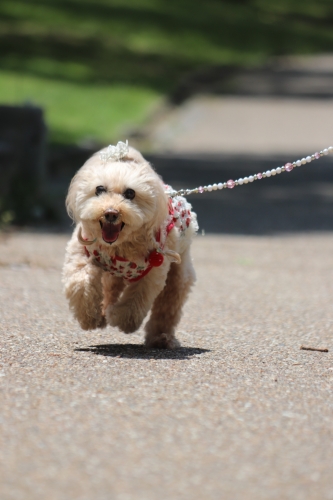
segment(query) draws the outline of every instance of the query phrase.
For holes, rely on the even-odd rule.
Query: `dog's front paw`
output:
[[[181,346],[178,340],[172,335],[172,336],[165,333],[161,334],[155,335],[151,335],[147,336],[145,342],[145,346],[150,348],[165,349],[175,349]]]
[[[98,318],[86,315],[83,317],[79,317],[77,318],[82,329],[85,330],[91,330],[99,328],[103,328],[106,327],[106,320],[105,316],[100,316]]]
[[[144,315],[133,303],[129,305],[125,304],[121,304],[113,306],[109,306],[106,311],[106,319],[108,323],[112,326],[117,327],[125,333],[132,333],[136,331],[141,325],[144,318]]]

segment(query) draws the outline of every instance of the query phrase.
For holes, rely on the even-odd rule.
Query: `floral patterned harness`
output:
[[[113,276],[125,279],[128,282],[134,282],[138,281],[149,273],[152,268],[160,266],[164,260],[163,251],[167,236],[174,227],[178,229],[180,236],[184,236],[189,226],[192,219],[191,206],[183,196],[176,196],[174,197],[169,197],[169,214],[166,221],[156,235],[156,240],[158,247],[150,252],[149,255],[136,262],[130,261],[117,255],[112,256],[102,250],[101,245],[95,244],[90,245],[88,249],[85,245],[84,248],[87,257],[93,257],[93,262],[105,271],[110,272]]]

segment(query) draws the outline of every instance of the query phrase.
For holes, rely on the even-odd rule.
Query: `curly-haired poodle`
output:
[[[190,244],[197,227],[196,215],[191,210],[191,205],[182,196],[175,196],[173,190],[165,184],[139,152],[122,142],[115,146],[110,146],[93,155],[76,174],[72,180],[66,201],[68,212],[77,225],[67,247],[63,275],[66,296],[73,314],[84,330],[102,328],[108,324],[128,333],[136,331],[151,310],[150,316],[145,326],[146,335],[145,344],[150,347],[161,348],[176,348],[179,344],[175,336],[175,328],[180,319],[183,305],[195,280],[195,275],[190,255]]]

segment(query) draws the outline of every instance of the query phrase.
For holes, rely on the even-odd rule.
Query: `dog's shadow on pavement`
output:
[[[156,349],[148,348],[143,345],[137,344],[104,344],[100,345],[95,345],[82,348],[76,348],[75,352],[90,352],[99,355],[108,357],[121,358],[144,359],[163,359],[184,360],[203,353],[211,352],[207,349],[188,347],[180,347],[174,350]]]

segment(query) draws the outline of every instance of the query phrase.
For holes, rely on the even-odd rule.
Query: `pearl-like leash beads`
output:
[[[227,188],[231,189],[237,186],[250,183],[268,177],[274,176],[283,172],[291,172],[296,167],[309,163],[333,152],[333,145],[327,148],[313,154],[291,163],[287,163],[283,166],[272,169],[265,172],[259,173],[235,180],[231,179],[226,182],[222,182],[213,184],[212,185],[202,186],[192,189],[182,189],[178,191],[173,191],[167,193],[172,197],[179,196],[186,196],[199,193],[210,192]]]

